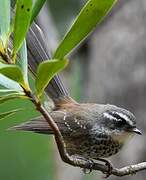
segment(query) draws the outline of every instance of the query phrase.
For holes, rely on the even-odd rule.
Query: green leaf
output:
[[[31,23],[33,22],[33,21],[37,16],[44,4],[46,0],[35,0],[35,2],[33,6],[32,12]]]
[[[18,83],[27,90],[29,89],[29,88],[25,81],[24,80],[23,75],[20,68],[18,67],[20,66],[15,65],[11,65],[0,63],[0,73],[13,80],[17,82]]]
[[[63,58],[69,53],[89,34],[96,26],[96,25],[100,23],[103,18],[104,18],[115,3],[118,0],[89,0],[86,4],[82,9],[71,28],[65,36],[55,52],[53,57],[54,59],[58,59]]]
[[[1,104],[7,101],[18,98],[25,98],[26,99],[27,98],[24,93],[12,93],[10,94],[5,95],[1,96],[0,97],[0,104]]]
[[[15,91],[22,92],[23,90],[20,85],[16,82],[12,80],[1,74],[0,75],[0,85],[1,85],[6,88],[11,89],[13,89]]]
[[[0,37],[0,53],[3,54],[5,53],[3,43],[2,39]],[[0,58],[0,60],[1,60],[1,59]]]
[[[42,94],[45,88],[48,84],[51,79],[52,79],[54,75],[60,71],[65,68],[65,67],[68,63],[68,60],[64,59],[63,60],[51,59],[53,60],[48,60],[43,62],[39,64],[37,71],[37,74],[35,83],[37,94],[40,97]]]
[[[17,0],[16,7],[16,12],[14,26],[14,31],[13,48],[13,54],[12,52],[14,59],[15,61],[16,54],[20,48],[22,44],[28,30],[30,23],[32,11],[32,0]]]
[[[7,43],[9,30],[10,26],[10,0],[0,0],[0,35],[3,42],[3,46],[5,47],[6,43]]]
[[[20,61],[18,62],[20,62],[23,75],[25,82],[27,82],[28,85],[28,64],[27,53],[26,40],[24,40],[22,47],[21,47],[19,52],[20,56]]]
[[[11,89],[0,89],[0,93],[11,93],[9,92],[13,93],[11,92],[17,92],[15,90]]]
[[[14,109],[16,110],[7,111],[9,112],[0,113],[0,120],[1,120],[8,117],[9,116],[11,116],[18,112],[22,110],[23,109]]]

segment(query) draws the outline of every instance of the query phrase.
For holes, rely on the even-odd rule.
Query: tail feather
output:
[[[41,117],[37,117],[39,118],[36,118],[32,120],[26,122],[15,126],[8,129],[9,130],[24,131],[28,131],[44,134],[53,134],[53,132],[46,121]]]
[[[46,43],[46,41],[40,28],[34,23],[33,23],[27,35],[28,56],[29,62],[28,60],[30,70],[31,70],[35,77],[37,67],[41,61],[46,60],[50,59],[49,49]],[[51,81],[45,90],[47,94],[51,97],[54,102],[58,102],[60,98],[66,97],[70,96],[69,95],[60,78],[57,74]]]

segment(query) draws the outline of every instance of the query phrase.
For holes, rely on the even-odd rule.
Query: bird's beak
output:
[[[136,128],[132,128],[130,131],[140,135],[142,135],[142,134],[140,130]]]

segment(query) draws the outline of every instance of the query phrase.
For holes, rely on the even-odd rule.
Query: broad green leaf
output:
[[[28,64],[27,53],[26,40],[24,40],[22,47],[21,47],[19,52],[20,56],[20,61],[18,62],[20,62],[23,75],[25,82],[27,82],[28,85]]]
[[[101,21],[106,15],[115,3],[118,0],[89,0],[86,4],[82,9],[71,28],[65,36],[55,52],[53,57],[54,59],[58,59],[63,58],[69,53],[89,34],[96,26],[96,25],[100,23]]]
[[[8,117],[9,116],[11,116],[18,112],[22,110],[23,109],[14,109],[16,110],[7,111],[9,112],[0,113],[0,120],[1,120]]]
[[[0,73],[9,78],[17,82],[18,83],[27,90],[29,89],[29,88],[25,81],[24,80],[23,75],[20,68],[18,67],[20,66],[15,65],[11,65],[0,63]]]
[[[33,22],[33,19],[34,21],[40,11],[46,0],[35,0],[35,2],[33,6],[32,12],[31,23]]]
[[[10,0],[0,0],[0,36],[3,42],[3,46],[5,47],[6,43],[7,43],[9,30],[10,26]]]
[[[0,93],[10,93],[17,92],[15,90],[11,89],[0,89]]]
[[[30,23],[32,11],[32,0],[17,0],[16,7],[16,12],[14,24],[14,31],[13,48],[13,54],[12,52],[14,59],[15,61],[16,54],[20,48],[22,44],[28,30]]]
[[[39,64],[37,71],[37,74],[35,83],[37,94],[40,97],[42,94],[47,85],[54,75],[60,71],[65,68],[65,67],[68,63],[68,60],[64,59],[63,60],[51,59],[53,60],[48,60],[43,62]]]
[[[0,75],[0,85],[1,85],[6,88],[11,89],[13,89],[15,91],[22,92],[23,90],[20,85],[16,82],[12,80],[1,74]]]
[[[5,102],[13,99],[20,98],[26,99],[27,98],[24,93],[13,93],[9,94],[0,96],[0,104],[4,103]]]

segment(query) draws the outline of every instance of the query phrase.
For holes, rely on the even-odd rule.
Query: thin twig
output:
[[[140,163],[133,165],[126,166],[122,168],[118,169],[117,168],[113,168],[112,172],[111,172],[113,175],[120,176],[132,175],[135,174],[140,171],[146,170],[146,162],[141,162],[143,163]]]

